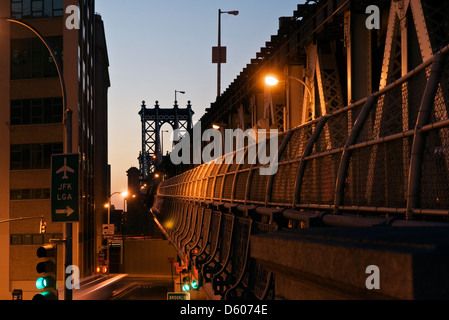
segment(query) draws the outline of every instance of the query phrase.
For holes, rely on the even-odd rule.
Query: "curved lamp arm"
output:
[[[40,32],[33,27],[27,23],[20,20],[9,18],[0,18],[0,20],[21,25],[25,27],[31,31],[36,35],[38,36],[40,40],[44,43],[53,59],[54,62],[57,69],[58,75],[59,77],[62,94],[64,108],[67,109],[67,104],[66,89],[64,80],[61,66],[59,60],[57,59],[53,49],[49,43],[43,36]]]
[[[309,94],[309,98],[311,102],[312,97],[313,97],[311,88],[303,81],[300,79],[296,77],[292,76],[288,76],[289,79],[292,79],[297,81],[304,85],[304,86],[308,92]]]

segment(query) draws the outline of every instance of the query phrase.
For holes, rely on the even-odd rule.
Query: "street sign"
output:
[[[167,300],[173,301],[176,300],[190,300],[190,293],[186,292],[188,293],[167,293]]]
[[[52,155],[52,175],[51,198],[51,204],[52,222],[79,222],[80,215],[79,208],[79,154],[65,154],[61,155]]]
[[[184,268],[185,267],[180,266],[176,266],[176,272],[179,274],[181,274]]]
[[[113,224],[103,224],[102,229],[103,234],[104,236],[113,235],[115,234],[115,225]]]
[[[212,62],[215,63],[226,63],[227,61],[227,47],[222,46],[220,47],[213,47],[212,50]]]

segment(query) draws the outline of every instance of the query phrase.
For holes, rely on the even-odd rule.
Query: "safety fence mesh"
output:
[[[374,102],[369,105],[366,99],[292,129],[290,134],[282,134],[277,137],[278,154],[275,175],[264,175],[261,170],[273,164],[261,164],[257,155],[251,152],[248,146],[243,149],[244,161],[240,164],[236,158],[237,152],[198,167],[181,175],[162,182],[159,191],[159,196],[173,196],[188,200],[207,201],[219,201],[291,208],[326,209],[337,212],[346,211],[375,214],[381,207],[383,213],[390,211],[419,215],[424,212],[428,215],[449,215],[449,119],[448,115],[449,97],[449,63],[443,63],[440,77],[430,79],[434,65],[433,60],[426,62],[407,75],[373,95]],[[425,148],[418,150],[422,171],[411,171],[414,141],[424,136]],[[419,174],[419,195],[414,207],[409,206],[410,174]],[[436,81],[438,85],[435,95],[425,95],[426,86]],[[270,136],[262,148],[257,151],[270,155]],[[429,101],[432,106],[426,117],[423,107]],[[225,163],[225,158],[233,159],[233,163]],[[416,127],[419,120],[422,127]]]

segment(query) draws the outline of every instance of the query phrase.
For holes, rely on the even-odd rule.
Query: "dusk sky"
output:
[[[237,10],[241,13],[237,16],[222,14],[222,45],[228,48],[227,63],[222,65],[222,93],[262,48],[277,32],[279,25],[279,17],[292,16],[301,0],[173,0],[166,1],[140,0],[96,0],[96,10],[104,19],[110,64],[111,87],[109,94],[109,162],[111,166],[111,192],[121,191],[127,189],[127,179],[126,172],[131,166],[138,167],[138,156],[141,149],[141,123],[138,113],[144,99],[148,107],[153,107],[157,99],[162,108],[172,108],[175,98],[175,90],[187,92],[177,96],[178,103],[183,109],[190,99],[195,114],[194,122],[198,121],[205,111],[216,98],[217,88],[217,65],[212,63],[212,47],[217,45],[218,37],[218,10],[228,11]],[[123,199],[116,195],[112,201],[120,210],[123,206]],[[165,132],[165,154],[171,136]]]

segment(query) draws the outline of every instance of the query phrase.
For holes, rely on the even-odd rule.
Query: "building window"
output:
[[[10,238],[10,244],[13,245],[21,245],[21,235],[11,235]]]
[[[10,190],[10,200],[35,200],[46,199],[50,199],[50,190],[49,188],[45,188],[43,189],[20,189]]]
[[[54,17],[63,17],[63,0],[11,0],[11,17],[18,19],[47,18]]]
[[[52,154],[63,154],[63,143],[52,143],[50,144],[31,144],[15,145],[11,145],[11,170],[21,170],[44,169],[51,169],[51,158]]]
[[[63,105],[62,98],[47,98],[43,99],[17,100],[11,100],[11,125],[19,125],[42,124],[62,123],[63,117]]]
[[[63,238],[63,234],[11,234],[10,237],[10,245],[42,245],[50,242],[50,239],[61,239]]]
[[[38,78],[58,77],[58,72],[52,57],[47,48],[39,38],[33,38],[29,39],[11,39],[11,80]],[[54,51],[56,57],[61,63],[61,67],[62,69],[63,51],[63,39],[60,35],[56,37],[50,37],[46,38]]]

